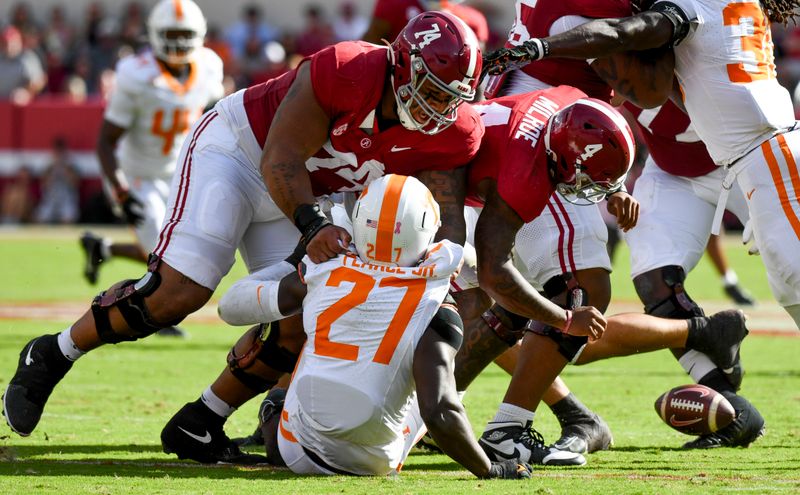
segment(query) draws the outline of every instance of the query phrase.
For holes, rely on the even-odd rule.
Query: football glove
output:
[[[530,465],[531,464],[520,462],[516,459],[510,459],[499,462],[492,462],[489,473],[486,477],[488,479],[527,479],[531,478],[531,473],[532,469]]]
[[[507,48],[501,48],[485,55],[483,59],[483,75],[499,75],[526,65],[530,62],[542,59],[549,54],[549,43],[537,38],[532,38],[515,47]]]
[[[144,221],[144,205],[134,196],[130,192],[126,191],[119,195],[119,201],[125,221],[132,226],[138,226]]]

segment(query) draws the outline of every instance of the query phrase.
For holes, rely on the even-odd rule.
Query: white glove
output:
[[[751,255],[760,255],[760,251],[756,242],[753,228],[752,224],[752,220],[748,220],[745,225],[742,235],[742,239],[744,246],[753,241],[753,243],[748,249],[748,253]]]

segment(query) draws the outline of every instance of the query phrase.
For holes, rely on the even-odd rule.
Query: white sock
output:
[[[728,269],[722,278],[725,286],[730,286],[738,284],[738,277],[736,273],[733,269]]]
[[[103,260],[107,260],[112,257],[111,248],[112,241],[108,238],[103,238],[100,247],[100,253],[103,259]]]
[[[60,351],[67,359],[74,362],[86,353],[78,348],[71,336],[71,326],[58,334],[58,338],[57,338]]]
[[[517,422],[524,426],[529,421],[533,421],[534,417],[534,412],[515,405],[503,402],[505,403],[501,403],[495,416],[492,422]]]
[[[680,357],[679,362],[684,369],[692,378],[696,383],[707,374],[717,368],[717,367],[708,356],[695,350],[688,350],[684,355]]]
[[[225,418],[229,417],[236,409],[236,408],[230,406],[216,395],[209,386],[202,394],[201,397],[202,402],[213,412],[219,416]]]

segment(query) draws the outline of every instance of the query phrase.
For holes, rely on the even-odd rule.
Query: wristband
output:
[[[568,334],[571,324],[573,320],[573,312],[570,310],[566,310],[566,322],[564,327],[562,331],[563,334]]]
[[[321,210],[318,204],[301,204],[295,210],[293,215],[295,225],[301,233],[301,242],[305,247],[321,229],[332,224]]]

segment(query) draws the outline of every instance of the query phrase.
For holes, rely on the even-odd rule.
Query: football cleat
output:
[[[737,414],[736,419],[727,426],[713,433],[701,436],[683,445],[684,449],[707,449],[725,447],[746,447],[765,434],[765,422],[758,410],[743,397],[727,392],[722,393],[733,406]]]
[[[240,447],[259,446],[264,446],[264,440],[260,426],[255,429],[255,430],[252,434],[244,437],[239,437],[231,439],[236,445]]]
[[[90,284],[95,285],[97,282],[100,266],[104,260],[102,253],[102,247],[103,239],[87,231],[80,237],[80,243],[85,255],[84,270],[84,276]]]
[[[559,450],[567,451],[579,454],[592,453],[597,451],[609,449],[613,443],[613,436],[606,422],[596,414],[593,414],[589,417],[581,417],[574,420],[569,420],[562,424],[561,437],[551,446]]]
[[[690,337],[687,341],[687,347],[705,353],[720,369],[727,370],[732,368],[739,362],[739,351],[741,342],[748,333],[745,323],[744,313],[740,310],[726,310],[714,314],[707,318],[706,324],[700,324],[690,333]]]
[[[22,436],[28,436],[36,427],[40,419],[46,403],[54,388],[66,374],[72,366],[73,362],[64,357],[58,346],[58,335],[54,334],[37,337],[27,343],[21,351],[17,369],[8,386],[3,396],[3,413],[10,428],[16,433]]]
[[[180,327],[176,326],[170,326],[161,329],[156,332],[157,335],[163,337],[170,337],[188,339],[190,334]]]
[[[585,458],[580,454],[568,451],[559,450],[553,447],[545,446],[542,435],[532,427],[532,421],[528,421],[524,426],[518,422],[490,422],[479,440],[479,444],[486,453],[490,460],[498,462],[505,460],[514,459],[534,465],[583,466],[586,462]]]
[[[432,453],[443,454],[442,449],[438,445],[428,431],[420,439],[416,444],[415,447]]]
[[[161,439],[163,450],[166,454],[174,453],[181,459],[189,459],[206,464],[227,464],[250,465],[267,464],[266,456],[242,452],[236,444],[224,433],[223,426],[225,420],[206,407],[200,399],[182,407],[170,420],[161,432]]]
[[[741,306],[754,306],[756,302],[752,295],[737,283],[735,284],[726,284],[724,287],[724,291],[732,301]]]

